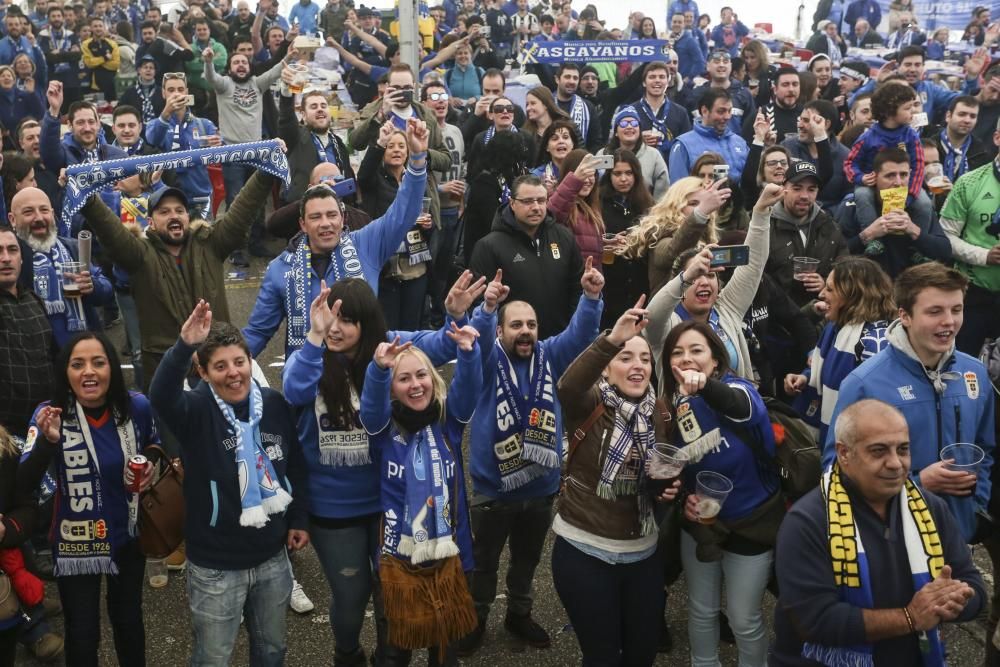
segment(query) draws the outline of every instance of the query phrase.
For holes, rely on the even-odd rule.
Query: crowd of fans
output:
[[[635,13],[618,29],[569,0],[452,0],[420,9],[420,71],[400,61],[399,21],[350,0],[298,0],[284,17],[276,0],[192,0],[165,13],[155,2],[36,0],[0,6],[0,212],[0,574],[16,596],[15,612],[0,611],[0,662],[12,665],[19,642],[39,658],[97,665],[103,585],[119,664],[144,666],[147,641],[141,609],[147,557],[140,548],[139,503],[166,461],[179,458],[184,468],[185,540],[165,564],[186,574],[193,635],[191,665],[228,665],[242,623],[247,627],[252,665],[282,665],[287,653],[285,610],[313,610],[288,555],[312,546],[329,587],[335,665],[405,665],[425,647],[430,665],[454,665],[482,647],[506,546],[504,629],[533,648],[549,648],[552,637],[533,617],[533,580],[551,529],[552,579],[587,665],[649,665],[674,646],[665,613],[685,573],[689,659],[694,667],[718,665],[720,640],[735,642],[740,665],[945,665],[941,624],[988,616],[985,665],[1000,665],[1000,587],[989,592],[969,548],[982,543],[996,570],[1000,549],[991,485],[995,443],[994,388],[1000,369],[1000,131],[1000,27],[978,6],[962,36],[920,27],[911,0],[893,2],[885,19],[876,0],[820,0],[809,37],[797,45],[723,7],[717,24],[691,0],[672,0],[663,18]],[[533,41],[666,39],[670,48],[651,62],[520,62]],[[241,161],[162,168],[164,154],[268,141],[287,156],[287,182]],[[130,158],[145,167],[70,208],[73,167]],[[268,260],[249,319],[234,322],[225,289],[252,265],[248,255]],[[272,389],[255,361],[275,336],[284,336],[282,387]],[[374,600],[377,645],[361,645],[368,601]],[[126,359],[106,332],[123,328]],[[59,600],[45,598],[43,579],[55,579]],[[763,613],[767,593],[776,598],[773,620]],[[50,622],[63,613],[65,641]]]

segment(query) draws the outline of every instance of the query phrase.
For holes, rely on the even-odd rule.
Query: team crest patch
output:
[[[979,398],[980,392],[979,381],[976,373],[972,371],[969,371],[964,373],[963,377],[965,382],[967,395],[970,399],[975,400]]]
[[[912,385],[907,385],[905,386],[897,387],[897,390],[900,396],[903,400],[914,400],[915,396],[913,393],[913,389]]]
[[[679,415],[677,422],[681,432],[682,437],[685,443],[691,443],[702,437],[702,431],[698,422],[693,412],[688,412],[682,416]]]
[[[560,254],[560,249],[558,243],[551,243],[550,246],[551,253],[554,259],[560,259],[561,255]]]

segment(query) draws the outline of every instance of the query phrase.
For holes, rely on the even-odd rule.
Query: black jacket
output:
[[[815,32],[809,39],[806,45],[806,49],[811,51],[815,54],[824,54],[831,57],[833,56],[829,49],[829,42],[825,32]],[[847,48],[846,42],[841,41],[837,46],[841,53],[841,56],[846,56]]]
[[[992,161],[996,153],[995,145],[991,152],[986,144],[973,134],[971,143],[966,155],[968,166],[966,173],[970,172]],[[942,143],[940,136],[940,132],[936,132],[933,138],[938,148],[939,155],[942,160],[947,153]],[[949,174],[945,174],[952,180]]]
[[[142,113],[142,104],[135,84],[127,88],[119,98],[118,102],[119,106],[127,105],[133,107]],[[165,100],[162,94],[162,86],[154,81],[152,97],[152,105],[154,116],[161,116],[165,105]],[[143,124],[149,122],[153,118],[143,118]]]
[[[824,277],[828,275],[836,259],[848,253],[848,248],[838,225],[831,216],[814,204],[810,213],[811,219],[807,236],[807,242],[803,243],[798,227],[790,221],[781,202],[773,208],[771,219],[770,248],[765,270],[778,285],[801,308],[816,299],[816,293],[806,291],[803,284],[793,278],[793,257],[811,257],[819,260],[818,273]]]
[[[802,111],[802,106],[801,102],[791,109],[779,105],[772,102],[760,108],[766,116],[773,116],[772,128],[779,143],[783,141],[786,134],[791,133],[797,133],[798,125],[798,118]],[[742,135],[749,145],[754,140],[754,130],[753,125],[757,114],[753,114],[744,119]]]
[[[291,409],[278,391],[262,387],[263,413],[260,424],[261,444],[270,459],[279,482],[293,497],[293,502],[283,514],[270,514],[268,523],[260,529],[240,526],[241,502],[240,481],[234,461],[234,439],[230,427],[217,405],[209,386],[203,382],[189,392],[182,389],[195,349],[179,340],[165,355],[153,377],[149,397],[156,414],[181,443],[181,457],[184,463],[185,531],[188,558],[198,566],[221,570],[240,570],[253,568],[284,550],[288,529],[308,529],[306,469]]]
[[[294,111],[294,98],[290,96],[281,96],[279,106],[278,136],[287,144],[289,168],[291,183],[285,198],[285,202],[297,202],[308,187],[312,170],[319,162],[317,150],[309,129],[299,123]],[[338,135],[332,134],[339,167],[345,178],[356,178],[349,159],[350,153]],[[353,203],[354,196],[347,198],[348,203]]]
[[[601,329],[611,328],[624,311],[633,306],[641,294],[650,295],[648,272],[648,254],[640,258],[629,260],[617,255],[612,264],[601,266],[606,281],[603,296],[605,304],[602,314]],[[609,198],[602,198],[602,216],[606,232],[614,234],[625,232],[632,226],[636,224],[645,212],[627,208],[617,197]]]
[[[466,176],[466,181],[471,182],[481,172],[490,165],[484,163],[484,155],[486,151],[486,130],[475,135],[472,141],[466,143],[466,152],[468,164]],[[537,152],[534,138],[527,132],[518,131],[517,136],[524,146],[525,155],[529,156],[528,161],[533,160]]]
[[[548,213],[533,239],[519,227],[509,206],[502,208],[492,225],[492,231],[477,243],[472,254],[470,268],[476,277],[485,276],[490,280],[499,268],[503,270],[504,283],[510,287],[508,302],[518,300],[525,301],[534,307],[539,323],[538,338],[542,340],[565,330],[577,306],[582,290],[580,282],[583,271],[583,261],[572,232],[568,227],[558,224]]]

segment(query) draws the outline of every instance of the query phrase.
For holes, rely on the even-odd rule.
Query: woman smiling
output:
[[[159,443],[148,400],[142,395],[128,393],[115,347],[102,333],[84,332],[72,337],[59,354],[53,400],[39,406],[31,422],[26,447],[30,453],[19,471],[18,487],[33,491],[52,462],[56,469],[57,497],[53,526],[55,573],[65,617],[65,642],[67,665],[96,665],[100,638],[100,593],[103,579],[106,583],[108,614],[111,620],[118,663],[125,665],[145,665],[145,638],[142,611],[142,589],[145,559],[138,546],[138,491],[147,489],[152,479],[152,464],[147,463],[137,482],[127,464],[148,446]]]

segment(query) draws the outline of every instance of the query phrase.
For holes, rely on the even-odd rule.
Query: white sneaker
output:
[[[313,611],[314,605],[312,601],[307,597],[301,584],[293,579],[293,588],[291,593],[289,605],[293,611],[300,614],[304,614]]]

